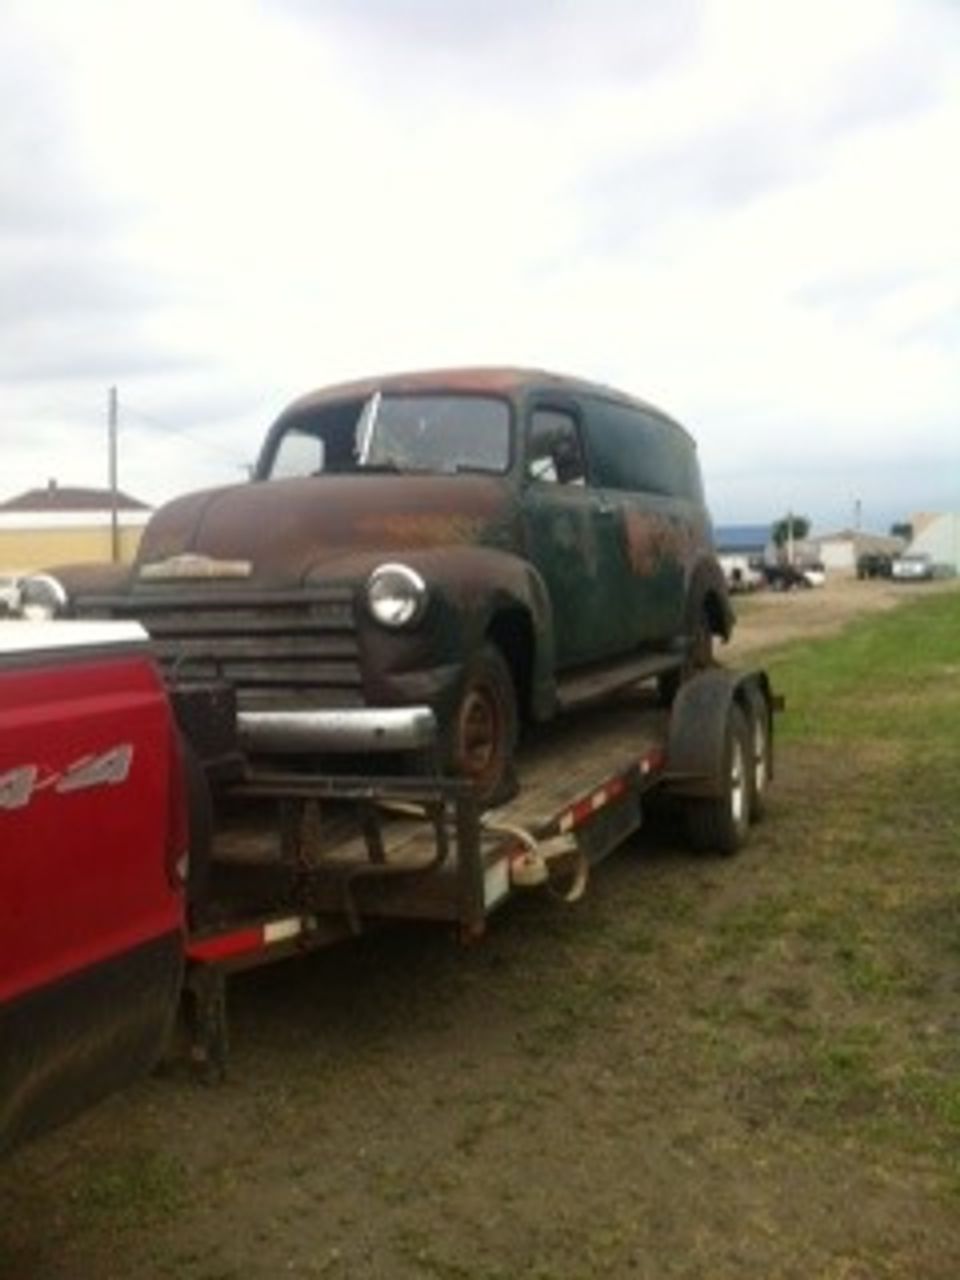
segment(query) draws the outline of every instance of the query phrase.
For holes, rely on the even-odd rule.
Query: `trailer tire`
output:
[[[759,690],[754,687],[745,691],[746,704],[745,708],[750,744],[749,764],[751,777],[750,820],[756,822],[762,819],[766,811],[766,795],[773,772],[773,737],[771,712],[767,701]]]
[[[460,695],[451,718],[445,755],[451,773],[474,783],[481,809],[503,803],[515,793],[517,788],[514,759],[519,723],[516,691],[511,670],[499,648],[488,641],[466,664]]]
[[[735,704],[729,708],[721,763],[720,794],[708,797],[694,796],[685,800],[684,813],[687,835],[692,847],[700,852],[713,852],[728,856],[738,852],[748,836],[752,804],[751,741],[749,724],[741,708]]]

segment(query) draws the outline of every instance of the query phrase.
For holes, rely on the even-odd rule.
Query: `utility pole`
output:
[[[111,559],[115,564],[120,558],[118,517],[118,464],[117,460],[118,430],[118,403],[117,388],[112,385],[109,389],[108,404],[108,457],[110,500],[110,529]]]

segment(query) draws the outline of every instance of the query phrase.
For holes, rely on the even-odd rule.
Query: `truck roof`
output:
[[[317,389],[300,397],[287,407],[283,414],[296,413],[339,400],[367,398],[378,391],[405,394],[450,392],[473,394],[511,395],[526,391],[550,391],[586,394],[643,408],[671,421],[670,417],[653,404],[601,383],[530,367],[506,366],[469,366],[463,367],[393,373],[340,383]]]

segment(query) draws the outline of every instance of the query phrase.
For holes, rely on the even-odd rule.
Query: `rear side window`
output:
[[[527,476],[532,480],[561,485],[584,485],[586,477],[586,467],[577,424],[573,415],[565,411],[549,408],[537,408],[531,414],[526,466]]]
[[[606,488],[645,492],[702,502],[703,497],[695,448],[686,433],[666,419],[633,406],[598,399],[591,400],[588,407],[587,430],[588,443],[596,484]]]

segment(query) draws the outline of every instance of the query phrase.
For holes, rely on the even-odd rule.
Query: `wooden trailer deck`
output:
[[[263,786],[286,792],[287,799],[258,798],[256,779],[224,812],[214,847],[214,871],[221,885],[227,885],[234,910],[237,893],[262,900],[264,879],[298,878],[309,883],[310,907],[320,913],[456,920],[464,916],[464,831],[458,831],[456,806],[434,806],[432,821],[424,816],[431,806],[391,792],[389,780],[377,781],[370,801],[331,799],[311,795],[308,775],[271,776]],[[604,851],[639,825],[639,789],[662,765],[668,715],[647,692],[639,691],[623,696],[618,706],[585,708],[531,733],[518,755],[519,792],[509,803],[481,815],[475,853],[484,881],[479,907],[485,913],[509,894],[509,858],[540,840],[578,829],[588,816],[604,827]],[[364,833],[363,812],[375,812],[376,835],[371,849],[369,823]],[[600,809],[610,809],[605,825]]]

